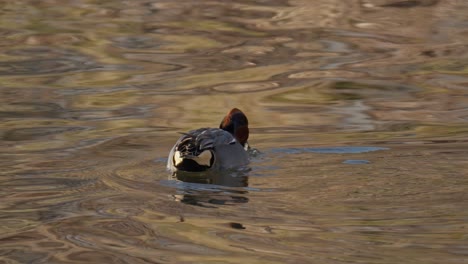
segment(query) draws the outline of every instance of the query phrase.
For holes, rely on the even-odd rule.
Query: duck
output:
[[[189,172],[201,172],[209,170],[223,170],[246,166],[249,162],[248,152],[249,146],[247,141],[249,137],[248,119],[244,113],[237,108],[232,108],[221,121],[219,128],[201,128],[192,130],[182,134],[170,151],[167,164],[167,168],[170,172],[175,173],[180,171]]]

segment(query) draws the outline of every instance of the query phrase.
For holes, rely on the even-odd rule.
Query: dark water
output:
[[[28,0],[0,2],[0,263],[467,263],[468,252],[468,1],[455,0],[365,0],[359,1],[311,0],[163,1]],[[174,179],[165,169],[166,155],[181,131],[218,124],[225,113],[234,106],[246,112],[251,125],[250,144],[258,150],[247,169],[202,177],[184,176]]]

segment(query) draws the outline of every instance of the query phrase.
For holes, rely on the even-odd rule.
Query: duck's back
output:
[[[200,128],[202,129],[193,130],[183,134],[176,143],[169,154],[167,166],[169,170],[174,171],[180,170],[187,171],[201,171],[211,169],[227,169],[242,166],[248,164],[248,154],[242,145],[228,132],[222,129],[214,128]]]

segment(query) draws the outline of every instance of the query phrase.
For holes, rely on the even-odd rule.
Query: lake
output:
[[[86,0],[2,1],[0,13],[0,263],[394,263],[467,263],[468,251],[468,1],[456,0],[298,0],[172,1],[166,0],[102,1]],[[250,133],[249,144],[254,148],[248,168],[200,175],[172,176],[166,169],[167,154],[182,132],[201,127],[217,127],[226,113],[235,106],[249,117]]]

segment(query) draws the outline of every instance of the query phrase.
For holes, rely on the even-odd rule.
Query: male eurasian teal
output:
[[[242,111],[236,108],[234,108],[227,113],[221,122],[219,128],[202,128],[183,133],[169,153],[167,167],[171,172],[184,171],[197,172],[214,169],[226,169],[238,167],[246,165],[249,161],[247,152],[248,146],[247,140],[249,136],[248,119]]]

